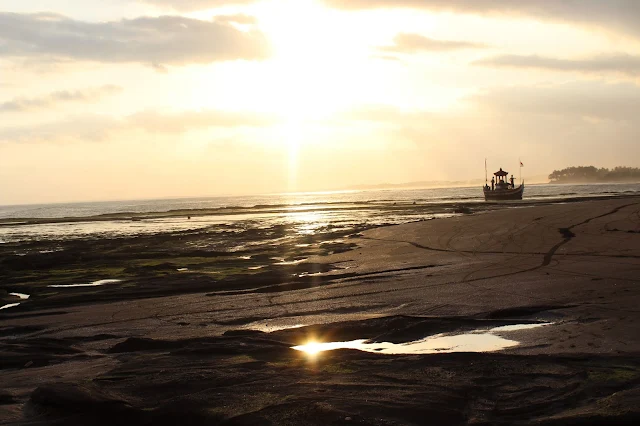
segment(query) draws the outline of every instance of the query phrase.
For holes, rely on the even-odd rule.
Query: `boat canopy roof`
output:
[[[494,173],[495,176],[508,176],[508,172],[504,171],[500,168],[500,170],[499,171]]]

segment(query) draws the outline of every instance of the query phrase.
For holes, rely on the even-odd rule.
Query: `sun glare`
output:
[[[264,8],[259,11],[260,27],[268,36],[273,49],[273,57],[270,61],[274,71],[273,82],[278,91],[277,95],[271,98],[273,110],[287,118],[301,121],[318,119],[342,109],[346,104],[358,102],[362,89],[356,82],[362,83],[368,79],[370,74],[367,70],[368,50],[369,39],[363,37],[339,11],[329,9],[316,0],[290,0],[283,6]]]
[[[366,340],[362,339],[349,342],[330,342],[322,343],[311,340],[306,343],[307,344],[292,347],[292,349],[303,352],[311,357],[315,357],[321,352],[329,351],[339,349],[358,349]]]
[[[297,190],[297,178],[299,162],[298,160],[300,147],[302,140],[301,130],[302,126],[301,120],[295,117],[290,117],[283,126],[283,132],[284,142],[286,143],[288,156],[288,191],[293,192]]]

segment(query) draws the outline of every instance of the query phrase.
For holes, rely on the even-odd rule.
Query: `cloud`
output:
[[[116,94],[122,91],[121,87],[113,85],[106,85],[101,87],[84,89],[85,90],[65,91],[59,91],[53,92],[45,96],[32,98],[15,98],[7,102],[0,103],[0,112],[20,112],[53,107],[60,103],[79,102],[94,102],[105,96]]]
[[[370,122],[374,124],[384,124],[405,125],[417,122],[422,122],[431,115],[429,112],[418,110],[403,110],[393,106],[379,104],[377,105],[363,105],[339,112],[333,118],[339,122],[350,121]]]
[[[448,12],[474,14],[523,15],[538,19],[588,24],[623,32],[636,36],[640,36],[640,2],[636,0],[582,0],[578,1],[558,0],[529,0],[519,1],[497,0],[324,0],[324,3],[332,7],[349,10],[383,8],[409,8]]]
[[[602,55],[584,59],[566,59],[547,57],[535,55],[499,55],[481,59],[472,63],[478,65],[494,67],[525,68],[558,71],[568,71],[590,73],[598,73],[615,72],[635,76],[640,75],[640,56],[636,56],[624,54],[616,54],[612,55]]]
[[[467,123],[481,123],[489,117],[495,118],[500,121],[506,121],[518,115],[520,121],[535,122],[543,116],[553,117],[561,122],[571,120],[578,122],[582,120],[638,123],[637,114],[640,109],[640,86],[630,83],[607,83],[595,80],[586,80],[559,84],[516,85],[512,86],[487,88],[464,99],[465,108],[458,108],[448,111],[433,111],[417,109],[401,109],[395,106],[385,105],[361,105],[338,112],[330,118],[332,124],[342,124],[367,122],[375,126],[388,126],[400,128],[436,129],[444,127],[471,128],[471,133],[481,129]],[[509,114],[509,119],[504,118]]]
[[[205,21],[176,16],[142,17],[134,19],[109,22],[86,22],[74,20],[57,14],[48,13],[28,14],[0,13],[0,56],[27,57],[47,57],[113,63],[140,63],[160,65],[182,65],[241,59],[258,60],[266,58],[270,53],[265,35],[254,29],[244,33],[227,23],[215,21]]]
[[[120,128],[122,123],[111,117],[96,115],[84,115],[82,116],[75,116],[59,121],[34,125],[17,126],[0,128],[0,142],[17,142],[21,143],[32,142],[52,142],[85,141],[98,142],[106,140],[110,134]]]
[[[165,113],[151,110],[137,113],[127,117],[126,122],[129,126],[143,129],[149,132],[166,133],[182,133],[192,129],[201,128],[209,128],[216,127],[221,128],[244,127],[259,127],[271,125],[276,121],[275,117],[263,114],[234,112],[215,110],[189,111],[174,113]]]
[[[217,22],[228,23],[232,23],[244,25],[253,25],[257,23],[257,19],[253,16],[244,14],[235,14],[231,15],[216,15],[213,19]]]
[[[160,7],[167,8],[182,12],[188,12],[214,8],[231,5],[242,5],[254,3],[259,0],[139,0],[140,2]]]
[[[609,84],[591,81],[584,81],[553,85],[518,86],[489,89],[468,99],[480,107],[502,113],[511,113],[529,116],[550,115],[565,119],[569,117],[578,117],[582,119],[595,119],[617,121],[637,121],[637,111],[640,111],[640,87],[629,83]]]
[[[594,164],[600,166],[632,165],[640,156],[640,123],[636,117],[640,107],[640,87],[630,83],[609,84],[599,81],[584,81],[561,84],[545,85],[521,85],[510,87],[489,88],[467,99],[467,106],[446,111],[403,110],[390,106],[364,106],[347,111],[335,119],[337,124],[348,125],[351,121],[356,129],[366,124],[370,131],[365,140],[385,141],[388,147],[401,146],[408,150],[413,146],[414,152],[403,157],[403,167],[409,168],[413,165],[429,169],[430,175],[455,180],[473,177],[473,170],[478,170],[477,178],[483,175],[483,158],[488,157],[492,165],[511,168],[520,155],[527,167],[523,170],[524,176],[546,176],[551,170],[573,165]]]
[[[371,55],[371,58],[379,60],[388,61],[401,61],[403,60],[399,57],[394,55],[390,55],[383,54],[379,55]]]
[[[99,142],[104,141],[117,132],[141,130],[148,133],[171,135],[181,134],[193,130],[212,128],[224,128],[231,129],[268,126],[277,122],[277,118],[267,114],[233,112],[214,110],[171,112],[163,112],[151,110],[133,114],[122,118],[100,115],[87,115],[75,116],[62,120],[48,123],[0,128],[0,142],[64,142],[68,141]]]
[[[463,49],[487,47],[485,45],[471,42],[461,41],[439,40],[412,33],[399,33],[394,38],[393,45],[379,47],[380,51],[392,53],[416,53],[425,51],[429,52],[440,51],[447,51]]]

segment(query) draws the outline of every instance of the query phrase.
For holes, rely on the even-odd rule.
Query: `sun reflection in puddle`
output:
[[[304,352],[310,356],[314,356],[321,352],[339,349],[355,349],[367,352],[387,354],[427,354],[457,352],[492,352],[520,345],[518,341],[506,339],[498,335],[498,333],[530,329],[546,326],[551,323],[537,323],[535,324],[521,324],[504,326],[470,332],[462,334],[438,334],[419,340],[404,343],[374,342],[364,339],[342,342],[326,342],[326,343],[311,341],[306,344],[292,347],[292,349]]]

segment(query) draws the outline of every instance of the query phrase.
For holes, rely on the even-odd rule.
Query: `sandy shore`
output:
[[[331,252],[292,253],[303,258],[305,267],[293,264],[281,272],[258,273],[230,279],[214,279],[204,274],[139,275],[110,290],[57,294],[28,283],[25,266],[20,275],[3,274],[3,283],[11,285],[2,302],[20,301],[7,293],[21,290],[36,294],[19,310],[0,310],[0,360],[3,380],[0,390],[0,424],[224,424],[245,425],[316,424],[546,424],[637,424],[640,412],[640,198],[619,198],[498,210],[366,231]],[[497,352],[471,352],[395,355],[344,349],[310,355],[289,348],[310,341],[350,341],[359,339],[400,344],[439,334],[477,333],[510,324],[552,323],[538,328],[492,333],[519,344]],[[100,254],[116,250],[104,244]],[[78,247],[89,256],[92,247]],[[49,267],[37,264],[43,274]]]

